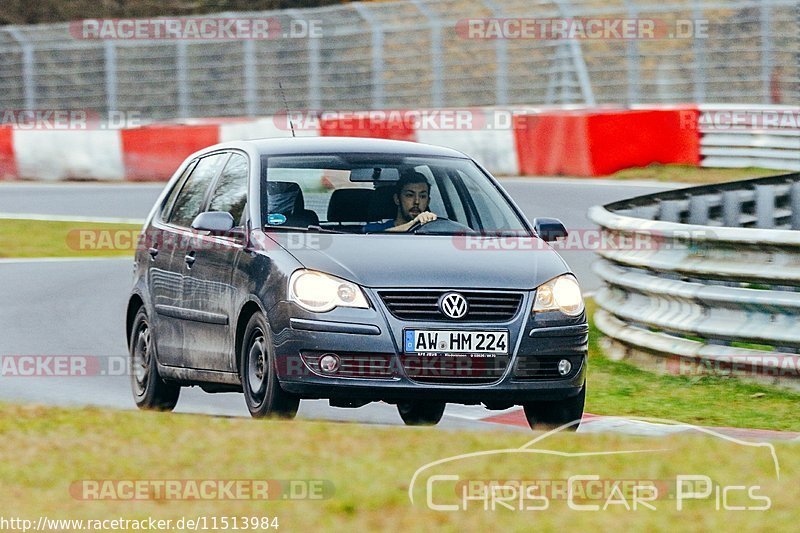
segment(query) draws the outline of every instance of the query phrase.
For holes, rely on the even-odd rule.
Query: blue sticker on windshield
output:
[[[269,225],[280,225],[284,224],[287,220],[285,215],[277,213],[272,214],[268,214],[267,221]]]

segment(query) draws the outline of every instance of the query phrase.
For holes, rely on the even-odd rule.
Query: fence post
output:
[[[178,117],[184,119],[189,117],[189,99],[188,80],[187,57],[187,45],[185,41],[178,39],[175,44],[176,58],[176,74]]]
[[[33,46],[23,34],[15,26],[10,26],[5,28],[13,39],[19,44],[22,53],[23,63],[22,74],[24,90],[25,107],[29,110],[35,109],[36,105],[36,91],[34,75],[34,50]]]
[[[351,5],[371,28],[372,35],[371,40],[371,75],[372,109],[381,109],[385,107],[384,100],[384,63],[383,58],[384,36],[384,30],[380,21],[371,12],[364,3],[354,1]]]
[[[575,38],[568,39],[568,44],[573,66],[575,70],[582,94],[584,104],[590,106],[596,105],[591,82],[583,55],[581,45]],[[564,18],[570,19],[573,18],[571,11],[571,7],[568,0],[555,0],[560,12]],[[564,80],[568,74],[564,71]]]
[[[257,66],[255,58],[255,42],[251,39],[247,39],[243,41],[242,57],[243,65],[243,94],[246,116],[252,117],[257,115],[257,105],[256,74]]]
[[[695,103],[704,103],[706,100],[706,59],[705,46],[697,37],[696,27],[697,21],[702,20],[703,13],[701,4],[701,0],[694,0],[692,10],[694,22],[693,27],[694,33],[692,37],[693,41],[693,53],[695,61],[693,92]]]
[[[640,70],[640,52],[638,39],[628,39],[626,44],[627,60],[628,69],[627,70],[627,105],[635,104],[640,102],[641,73]],[[632,20],[636,20],[638,16],[638,12],[635,5],[629,0],[625,0],[624,3],[627,8],[627,16]]]
[[[761,41],[761,68],[763,103],[768,104],[772,103],[771,98],[771,80],[773,68],[772,54],[773,52],[773,43],[771,31],[773,31],[772,23],[771,8],[770,2],[764,1],[760,3],[759,13],[760,17]]]
[[[442,26],[438,18],[421,0],[410,0],[428,20],[428,24],[431,34],[431,66],[432,72],[431,105],[435,108],[442,108],[444,99],[442,77],[444,66],[442,48]]]
[[[508,61],[507,40],[502,38],[494,39],[496,68],[495,77],[495,105],[507,105],[509,100],[508,95]],[[496,18],[503,18],[502,9],[492,0],[482,0],[482,3],[492,12],[492,16]]]
[[[104,44],[105,78],[106,100],[106,112],[108,117],[117,111],[117,72],[116,47],[113,41],[107,39]]]

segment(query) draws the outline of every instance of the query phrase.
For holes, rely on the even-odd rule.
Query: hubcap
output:
[[[255,331],[253,335],[248,354],[248,372],[247,377],[251,393],[255,399],[260,399],[264,394],[268,369],[266,363],[265,342],[263,334],[259,331]]]
[[[151,353],[151,339],[149,329],[147,323],[142,323],[139,328],[137,334],[133,352],[132,365],[132,369],[135,383],[138,395],[142,395],[146,391],[149,374],[149,369]]]

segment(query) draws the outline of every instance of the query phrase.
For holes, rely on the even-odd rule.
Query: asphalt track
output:
[[[124,312],[132,277],[132,262],[126,258],[94,260],[0,260],[0,326],[0,356],[87,356],[104,361],[99,370],[80,377],[38,377],[0,376],[0,400],[58,405],[89,405],[125,409],[134,408],[126,372],[114,370],[124,366],[127,353],[124,334]],[[99,184],[12,184],[0,184],[0,213],[7,213],[87,217],[144,218],[161,190],[161,185]],[[594,228],[584,214],[590,206],[673,187],[660,184],[551,179],[508,179],[501,181],[529,218],[544,216],[560,218],[571,231]],[[486,410],[480,407],[449,404],[439,428],[446,429],[528,431],[519,408],[501,412]],[[333,408],[323,401],[302,401],[298,418],[395,425],[403,424],[392,405],[376,403],[357,409]],[[248,416],[241,394],[207,394],[197,388],[183,389],[176,411],[228,416]],[[580,431],[612,431],[625,433],[658,435],[688,430],[671,426],[602,417],[587,417]],[[576,250],[562,253],[582,281],[585,290],[593,290],[598,283],[588,268],[594,258],[592,251]],[[755,437],[793,438],[797,435],[766,432]]]

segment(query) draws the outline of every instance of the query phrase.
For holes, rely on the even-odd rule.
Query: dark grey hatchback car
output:
[[[178,169],[147,218],[136,255],[134,284],[126,314],[134,398],[140,408],[170,410],[177,404],[181,387],[198,385],[207,392],[242,391],[252,416],[294,417],[301,399],[328,399],[334,407],[359,407],[375,400],[393,403],[407,424],[435,424],[441,419],[446,403],[481,404],[492,410],[522,405],[532,428],[547,427],[580,419],[584,408],[588,325],[578,282],[562,258],[546,243],[567,235],[557,219],[535,219],[532,227],[492,176],[468,156],[450,149],[400,141],[348,138],[294,138],[234,142],[212,146],[190,156]]]

